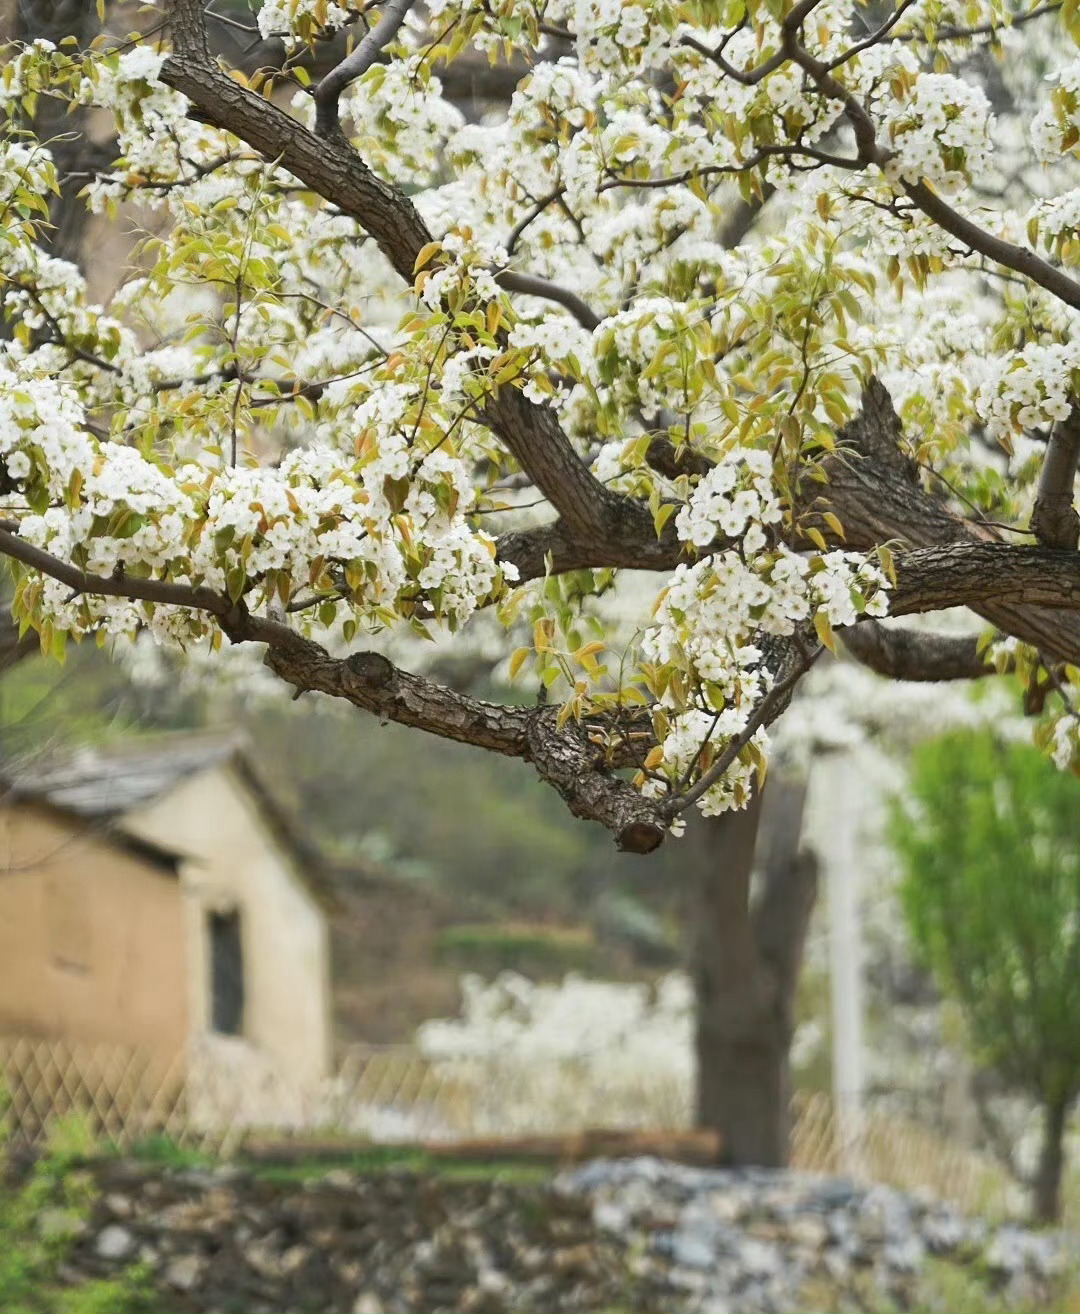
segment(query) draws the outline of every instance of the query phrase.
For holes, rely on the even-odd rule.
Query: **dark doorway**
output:
[[[210,913],[209,920],[211,971],[211,1023],[213,1030],[221,1034],[238,1035],[243,1031],[244,981],[240,915],[236,911],[225,913]]]

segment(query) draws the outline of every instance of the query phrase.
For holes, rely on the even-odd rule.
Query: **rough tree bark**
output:
[[[690,952],[697,1007],[697,1123],[720,1133],[722,1162],[733,1165],[784,1166],[789,1157],[790,1049],[794,1023],[794,999],[809,920],[817,890],[817,866],[812,854],[798,849],[806,787],[771,780],[767,791],[744,810],[699,824],[690,838],[695,874],[690,920]],[[760,890],[753,899],[752,880],[757,848]]]

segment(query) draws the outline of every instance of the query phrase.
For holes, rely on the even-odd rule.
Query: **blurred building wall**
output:
[[[212,914],[236,912],[240,916],[244,982],[243,1025],[239,1039],[257,1048],[301,1084],[327,1076],[332,1058],[330,959],[326,915],[230,765],[226,763],[190,777],[152,803],[124,815],[124,829],[130,833],[183,855],[180,865],[187,947],[187,1000],[192,1044],[211,1034],[209,921]]]
[[[2,1032],[133,1045],[171,1062],[184,1046],[188,1032],[188,997],[184,937],[184,902],[175,865],[132,851],[86,821],[32,802],[15,803],[0,811],[0,1028]]]

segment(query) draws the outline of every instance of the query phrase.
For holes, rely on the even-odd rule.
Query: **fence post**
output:
[[[821,852],[826,879],[829,922],[829,947],[833,1064],[833,1090],[836,1119],[837,1150],[841,1168],[854,1175],[860,1175],[865,1079],[862,1028],[862,931],[859,912],[859,871],[856,844],[856,820],[861,790],[850,752],[840,749],[824,753],[815,760],[813,786],[819,811],[815,846]]]

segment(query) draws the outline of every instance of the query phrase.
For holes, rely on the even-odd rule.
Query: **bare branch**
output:
[[[1067,418],[1054,424],[1051,431],[1041,471],[1031,519],[1031,530],[1042,544],[1074,551],[1080,542],[1080,518],[1073,506],[1075,482],[1080,451],[1080,406],[1073,402]]]
[[[881,675],[906,681],[929,682],[975,679],[995,674],[995,667],[980,650],[976,637],[942,635],[886,626],[874,621],[864,621],[837,631],[848,651],[862,664]]]
[[[380,53],[393,41],[415,0],[386,0],[378,22],[359,43],[353,52],[332,69],[318,84],[314,93],[316,108],[316,134],[326,137],[340,131],[338,104],[341,95],[348,85],[359,78],[377,61]]]
[[[902,0],[889,17],[874,31],[826,65],[827,71],[833,71],[866,49],[878,44],[884,39],[916,0]]]
[[[545,299],[561,305],[570,312],[582,327],[591,332],[599,326],[601,319],[576,293],[542,277],[507,269],[501,269],[494,274],[495,281],[509,291]]]
[[[1057,13],[1062,7],[1062,0],[1053,0],[1025,13],[1012,15],[1002,22],[989,21],[979,25],[964,28],[947,25],[938,26],[934,31],[932,38],[928,38],[922,33],[907,32],[890,36],[889,41],[912,42],[931,40],[935,44],[943,41],[964,40],[983,35],[994,35],[1014,28],[1018,28],[1047,15]]]
[[[512,256],[518,242],[531,223],[542,214],[547,207],[561,197],[565,189],[561,183],[534,203],[530,208],[514,226],[509,235],[504,245],[508,255]]]

